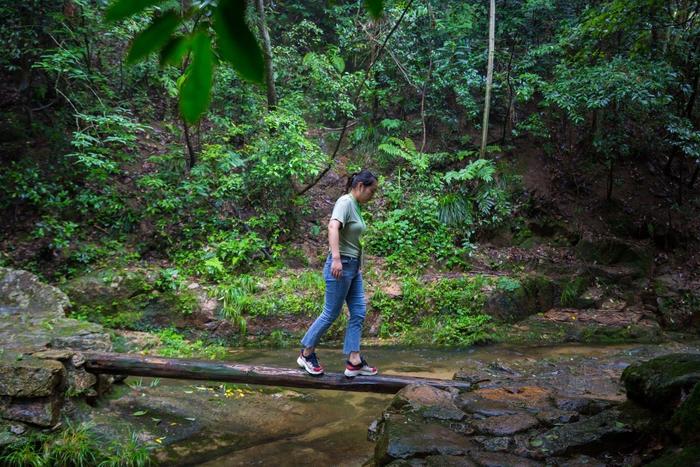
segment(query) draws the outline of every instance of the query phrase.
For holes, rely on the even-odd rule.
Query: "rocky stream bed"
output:
[[[533,465],[697,465],[700,461],[697,436],[700,431],[700,343],[691,336],[661,335],[659,324],[649,325],[659,338],[655,344],[522,346],[501,344],[460,350],[380,347],[367,349],[383,372],[459,379],[472,383],[472,390],[460,393],[409,385],[394,397],[325,391],[296,390],[133,378],[117,378],[91,374],[82,369],[81,350],[111,351],[110,334],[100,325],[66,317],[64,308],[70,303],[66,295],[27,272],[0,269],[0,449],[36,430],[55,431],[64,420],[86,421],[105,442],[127,438],[133,431],[141,442],[152,447],[155,460],[165,465],[428,465],[528,466]],[[232,349],[229,360],[290,366],[294,350],[268,350]],[[561,309],[530,317],[513,327],[514,335],[537,331],[536,321],[581,321],[582,311]],[[338,351],[324,352],[328,366],[343,362]],[[652,321],[649,310],[641,307],[635,322]],[[609,304],[607,318],[622,312]]]

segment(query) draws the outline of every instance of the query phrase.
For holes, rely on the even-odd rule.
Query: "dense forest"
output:
[[[388,0],[384,1],[190,0],[29,0],[22,2],[0,2],[0,220],[0,268],[28,271],[68,294],[67,317],[104,326],[117,350],[180,357],[222,358],[233,348],[296,348],[300,336],[323,308],[324,282],[321,271],[328,252],[327,225],[335,200],[345,192],[347,176],[367,168],[379,177],[378,193],[362,212],[368,228],[364,238],[368,314],[363,334],[374,343],[458,348],[495,343],[527,344],[659,342],[700,330],[700,0]],[[107,465],[145,465],[147,456],[132,440],[114,453]],[[35,453],[25,445],[7,450],[2,459],[18,465]],[[331,345],[342,337],[347,318],[343,314],[327,336]],[[589,318],[585,310],[614,310],[618,312],[610,321]],[[67,434],[91,443],[82,427],[70,425]],[[88,465],[80,462],[43,458],[44,465]]]

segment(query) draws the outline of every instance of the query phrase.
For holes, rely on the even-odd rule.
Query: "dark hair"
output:
[[[346,187],[346,191],[350,191],[350,189],[355,188],[359,183],[363,183],[363,185],[368,186],[372,184],[377,181],[377,177],[373,173],[366,169],[362,169],[361,171],[352,174],[348,177],[348,181]]]

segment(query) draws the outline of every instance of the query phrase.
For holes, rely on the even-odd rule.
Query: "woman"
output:
[[[347,326],[344,343],[344,354],[348,355],[344,374],[349,377],[377,374],[377,369],[369,365],[360,353],[360,341],[366,308],[361,271],[362,251],[360,237],[366,229],[361,213],[360,204],[366,203],[373,197],[378,184],[377,178],[368,170],[363,170],[350,176],[346,189],[350,192],[340,197],[336,202],[328,225],[329,253],[323,270],[326,287],[324,310],[311,326],[301,341],[303,347],[297,360],[298,365],[312,375],[322,375],[324,370],[317,358],[315,348],[323,335],[337,318],[342,308],[343,303],[347,302],[350,316]]]

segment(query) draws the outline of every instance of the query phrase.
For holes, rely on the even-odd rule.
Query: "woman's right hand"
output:
[[[332,261],[331,270],[331,274],[337,279],[341,279],[342,275],[343,268],[341,260],[339,258],[337,259],[333,259]]]

